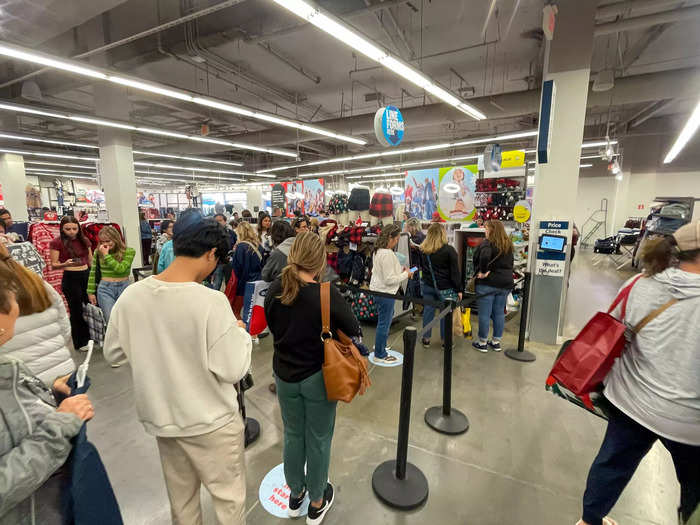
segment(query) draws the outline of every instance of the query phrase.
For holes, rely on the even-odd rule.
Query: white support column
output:
[[[550,130],[551,144],[548,164],[537,165],[533,209],[532,236],[533,242],[530,253],[535,255],[532,259],[530,269],[533,273],[530,308],[530,339],[551,344],[557,344],[564,322],[573,217],[576,204],[581,147],[583,137],[592,52],[596,2],[575,0],[560,0],[557,4],[559,9],[554,37],[547,45],[544,80],[553,80],[555,85],[552,126]],[[556,257],[547,253],[537,252],[537,240],[541,221],[553,221],[563,227],[556,228],[554,224],[548,228],[568,237],[568,246],[563,262],[546,259]],[[548,276],[543,268],[545,266],[563,268],[560,276],[556,270]]]
[[[141,242],[137,201],[137,193],[134,170],[131,137],[128,131],[104,127],[99,127],[98,132],[100,159],[100,177],[105,196],[106,205],[110,220],[119,224],[123,229],[127,245],[136,251],[134,262],[135,267],[141,266]],[[100,84],[93,85],[96,114],[102,117],[129,121],[129,101],[124,88]]]
[[[28,215],[25,192],[27,181],[25,175],[25,169],[22,155],[10,154],[2,154],[0,157],[0,184],[2,187],[1,191],[4,203],[2,207],[7,208],[12,214],[13,221],[28,221]]]

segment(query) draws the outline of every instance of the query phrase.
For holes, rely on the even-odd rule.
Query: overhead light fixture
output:
[[[152,163],[140,161],[134,161],[133,164],[137,166],[155,167],[159,168],[176,169],[200,172],[217,173],[225,174],[254,176],[255,174],[250,172],[223,170],[186,166],[181,166],[159,163]]]
[[[697,131],[700,126],[700,100],[696,106],[690,117],[682,129],[676,140],[664,159],[663,163],[667,164],[672,162],[682,150]]]
[[[260,170],[256,173],[265,173],[274,172],[297,168],[362,160],[398,155],[416,153],[460,147],[482,143],[505,141],[537,136],[537,130],[529,130],[529,131],[484,137],[458,141],[406,148],[393,148],[389,150],[353,155],[302,163],[290,164],[282,166]]]
[[[150,134],[209,143],[224,145],[234,149],[240,149],[257,151],[289,157],[297,158],[297,153],[289,150],[250,145],[225,140],[173,132],[168,130],[158,129],[144,126],[128,124],[116,121],[67,113],[49,112],[38,110],[32,107],[17,104],[1,103],[0,109],[22,113],[37,114],[59,119],[77,121],[99,126],[111,127]]]
[[[580,164],[579,168],[588,168],[593,166],[593,164]]]
[[[159,153],[147,151],[135,150],[131,153],[138,155],[150,156],[174,159],[185,160],[196,162],[218,164],[222,165],[239,166],[239,167],[245,165],[242,162],[224,161],[216,159],[212,159],[203,157],[187,156],[173,154]]]
[[[95,164],[91,166],[85,165],[67,164],[61,163],[47,162],[43,161],[25,160],[24,162],[25,166],[28,165],[34,166],[35,165],[52,166],[63,167],[67,167],[81,169],[95,170],[96,168]]]
[[[79,172],[68,170],[55,169],[35,168],[25,168],[25,171],[30,173],[39,172],[47,172],[56,173],[69,174],[80,175],[84,176],[85,175],[89,175],[89,173],[83,172]]]
[[[7,153],[21,155],[40,156],[54,158],[61,158],[82,160],[89,161],[99,161],[98,157],[88,157],[64,154],[30,151],[32,150],[20,150],[0,148],[0,153]]]
[[[437,84],[415,68],[376,45],[344,22],[332,15],[321,11],[317,6],[304,0],[274,0],[274,2],[314,25],[320,29],[376,62],[415,85],[475,119],[480,120],[486,119],[486,116],[473,106],[463,101]]]
[[[160,175],[178,177],[184,178],[185,180],[198,179],[205,179],[225,181],[237,181],[244,182],[246,179],[235,178],[210,176],[202,175],[197,175],[185,173],[177,173],[156,171],[144,170],[134,170],[134,174],[143,174],[147,175],[151,174],[156,175]]]
[[[88,176],[70,175],[61,174],[48,172],[37,172],[32,174],[35,176],[40,176],[64,178],[75,179],[79,179],[96,180],[96,177],[92,176]]]
[[[110,70],[86,67],[82,62],[69,59],[58,58],[26,48],[10,44],[6,42],[0,42],[0,55],[38,64],[84,76],[111,82],[135,89],[152,93],[163,96],[210,107],[283,126],[295,128],[304,131],[329,137],[354,144],[365,145],[366,140],[345,135],[304,123],[249,109],[234,104],[172,88],[153,82],[147,82],[133,77],[129,77],[119,74],[112,74]]]
[[[401,168],[414,166],[425,165],[440,163],[453,163],[460,160],[474,160],[478,159],[478,155],[470,155],[466,156],[449,157],[438,159],[433,159],[387,165],[375,166],[360,168],[356,168],[344,170],[338,170],[325,172],[309,173],[297,175],[298,177],[303,178],[315,177],[323,175],[332,175],[352,173],[359,173],[368,171],[372,171],[384,169]]]
[[[360,179],[378,178],[394,176],[402,175],[406,172],[395,172],[393,173],[380,173],[365,175],[348,176],[344,178],[349,180]]]
[[[600,141],[584,142],[581,147],[582,149],[596,147],[606,147],[609,145],[614,145],[618,143],[618,141],[616,140],[612,140],[608,141],[607,140],[603,141]]]
[[[0,132],[0,138],[6,139],[32,142],[36,142],[67,146],[85,148],[96,149],[100,146],[89,144],[71,142],[60,140],[48,139],[30,136],[13,134],[5,132]]]
[[[612,161],[612,162],[609,166],[609,170],[615,175],[621,174],[621,168],[617,159],[616,159]]]

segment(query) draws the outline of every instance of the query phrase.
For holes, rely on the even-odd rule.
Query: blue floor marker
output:
[[[396,351],[392,350],[388,350],[387,353],[397,358],[397,361],[393,363],[387,363],[376,361],[374,352],[371,352],[369,356],[369,361],[373,364],[377,366],[384,367],[395,367],[403,365],[403,355]]]
[[[262,480],[259,490],[259,499],[261,504],[266,511],[276,517],[281,518],[289,518],[288,513],[288,505],[290,490],[286,483],[284,472],[284,464],[282,463],[273,468]],[[308,492],[302,504],[300,517],[306,515],[308,511],[309,498]]]

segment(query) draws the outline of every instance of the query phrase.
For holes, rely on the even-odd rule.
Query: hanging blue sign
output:
[[[403,138],[405,129],[403,117],[399,109],[393,106],[388,106],[378,109],[375,114],[374,125],[375,134],[379,142],[386,146],[396,146],[400,144]]]

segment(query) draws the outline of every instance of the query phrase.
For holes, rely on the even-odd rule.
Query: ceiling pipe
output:
[[[607,18],[624,15],[628,14],[633,11],[648,9],[661,9],[669,7],[678,7],[682,2],[679,0],[629,0],[600,7],[596,10],[596,18]]]
[[[594,33],[596,37],[627,31],[646,28],[657,25],[677,22],[680,21],[700,17],[700,6],[693,6],[655,14],[624,19],[620,21],[601,24],[595,26]]]
[[[109,51],[113,49],[161,32],[196,19],[216,12],[223,9],[237,5],[246,0],[227,0],[215,5],[178,18],[124,38],[71,57],[73,59],[81,59]],[[0,89],[4,88],[23,81],[50,70],[52,68],[42,68],[22,76],[0,84]]]

